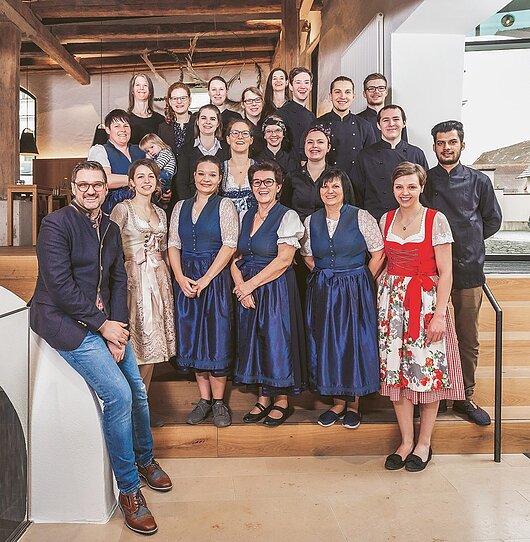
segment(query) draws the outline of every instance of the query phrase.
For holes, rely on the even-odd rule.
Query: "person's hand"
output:
[[[247,296],[249,296],[254,290],[255,289],[250,282],[251,281],[245,281],[240,283],[234,288],[233,292],[236,296],[239,301],[240,301]]]
[[[116,346],[111,342],[107,342],[107,345],[112,356],[117,363],[118,363],[123,359],[125,352],[125,346],[120,348]]]
[[[164,203],[169,203],[171,199],[172,193],[171,189],[170,189],[167,191],[162,193],[160,197],[160,201]]]
[[[196,281],[193,287],[194,292],[196,293],[197,297],[200,297],[201,292],[207,288],[211,281],[210,279],[206,278],[206,276],[202,276],[201,278]]]
[[[112,343],[119,348],[124,347],[127,343],[129,335],[129,332],[126,328],[127,324],[117,321],[110,320],[106,320],[99,329],[100,332],[104,338],[108,341]]]
[[[244,309],[255,309],[256,307],[253,295],[251,294],[239,300]]]
[[[445,332],[445,319],[443,316],[439,316],[435,314],[431,320],[428,326],[426,336],[426,343],[428,347],[431,344],[442,340],[444,336]]]
[[[196,281],[187,277],[183,276],[180,280],[177,280],[178,283],[185,296],[191,298],[195,297],[196,293],[195,289]]]

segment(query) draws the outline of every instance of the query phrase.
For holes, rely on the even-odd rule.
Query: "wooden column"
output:
[[[0,103],[0,125],[2,133],[0,140],[0,199],[5,199],[7,194],[7,186],[14,184],[19,177],[20,164],[19,153],[19,62],[21,42],[21,32],[13,23],[0,18],[0,95],[2,99]],[[1,229],[5,228],[7,224],[0,224]]]
[[[282,0],[282,37],[284,49],[284,63],[283,67],[289,72],[293,67],[299,66],[299,46],[300,42],[299,19],[299,14],[297,6],[297,0]]]

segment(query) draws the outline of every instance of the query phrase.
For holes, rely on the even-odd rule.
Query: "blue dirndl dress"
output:
[[[130,165],[136,160],[145,158],[145,152],[140,149],[138,145],[129,145],[129,151],[131,158],[130,162],[128,157],[119,150],[108,140],[104,145],[111,168],[111,173],[127,175]],[[128,187],[122,187],[114,189],[110,189],[101,208],[103,212],[110,214],[113,208],[119,203],[127,199],[131,199],[135,195],[133,190]]]
[[[379,391],[379,358],[377,336],[376,304],[373,278],[365,263],[367,246],[358,224],[358,208],[343,204],[337,228],[331,238],[328,232],[325,209],[320,209],[311,215],[310,226],[310,241],[315,267],[309,276],[306,298],[306,323],[308,338],[309,379],[311,388],[322,395],[345,396],[360,396]]]
[[[294,270],[290,266],[280,277],[257,288],[252,294],[256,305],[256,309],[245,309],[240,303],[237,308],[238,352],[233,377],[236,384],[261,384],[263,396],[294,395],[301,393],[306,386],[306,359],[303,317]],[[277,202],[269,212],[264,222],[252,236],[250,234],[257,206],[248,210],[242,220],[238,249],[242,257],[237,264],[246,282],[267,266],[278,255],[278,230],[285,214],[290,209]]]
[[[175,306],[175,316],[177,336],[177,362],[179,366],[197,371],[212,371],[218,376],[228,375],[235,357],[235,329],[231,275],[228,264],[210,283],[199,297],[189,298],[185,296],[177,282],[174,280]],[[202,210],[195,224],[192,220],[192,209],[195,198],[185,200],[180,211],[178,231],[181,242],[181,264],[183,273],[186,277],[196,280],[203,276],[210,267],[222,246],[220,219],[220,205],[222,198],[217,195],[212,195]]]

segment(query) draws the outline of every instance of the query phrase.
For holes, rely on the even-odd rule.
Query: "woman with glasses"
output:
[[[154,94],[154,87],[152,81],[149,76],[143,73],[133,75],[129,84],[129,105],[127,111],[131,128],[131,134],[130,143],[138,145],[141,140],[146,134],[153,133],[157,133],[159,125],[164,121],[164,117],[159,113],[155,111],[153,106]]]
[[[308,335],[309,380],[312,390],[324,396],[333,396],[333,406],[317,418],[321,426],[328,427],[341,420],[344,428],[354,429],[360,425],[361,420],[358,407],[358,397],[379,391],[379,353],[378,349],[374,278],[381,272],[384,262],[383,240],[376,220],[366,211],[353,206],[353,191],[349,178],[341,169],[331,168],[323,174],[317,186],[324,208],[316,211],[304,221],[305,232],[301,253],[311,273],[308,281],[306,311],[306,327]],[[370,256],[369,265],[364,265],[368,252]]]
[[[250,208],[255,206],[256,202],[248,178],[248,171],[250,167],[255,162],[249,156],[249,150],[253,140],[251,123],[245,119],[234,119],[227,125],[227,141],[230,148],[231,157],[223,163],[223,176],[221,184],[221,195],[231,199],[236,206],[238,213],[242,213]]]
[[[159,125],[158,130],[158,134],[163,141],[170,146],[174,154],[178,159],[182,146],[186,143],[193,141],[193,123],[190,122],[191,115],[189,109],[191,102],[191,91],[187,84],[176,82],[169,86],[166,96],[165,117],[165,122]]]
[[[264,98],[264,106],[263,113],[264,117],[274,114],[279,109],[289,100],[288,88],[289,84],[288,75],[286,71],[282,68],[274,68],[269,74],[266,84]]]
[[[256,158],[257,162],[269,161],[274,160],[281,168],[284,175],[296,170],[301,165],[294,150],[287,151],[283,148],[283,144],[286,134],[286,127],[284,121],[276,115],[271,115],[263,120],[262,127],[263,136],[266,142],[266,146],[260,154]]]
[[[250,154],[254,159],[265,147],[265,143],[261,127],[263,116],[263,96],[260,90],[256,87],[248,87],[242,92],[241,105],[243,110],[244,118],[248,120],[252,126],[252,131],[253,141],[250,150]]]
[[[128,283],[129,328],[131,340],[142,378],[148,391],[155,363],[166,361],[175,354],[175,338],[173,302],[173,295],[166,253],[167,247],[167,219],[164,211],[151,203],[151,196],[160,190],[158,184],[160,170],[155,161],[148,159],[134,161],[128,171],[129,185],[134,195],[132,198],[119,203],[113,208],[110,218],[120,226]]]
[[[238,301],[237,320],[238,351],[233,379],[235,383],[257,385],[261,387],[256,405],[242,420],[246,423],[254,423],[264,418],[263,424],[272,427],[283,424],[293,412],[287,397],[301,393],[306,381],[304,328],[300,303],[294,272],[291,266],[296,250],[300,247],[299,240],[303,234],[303,226],[295,212],[288,209],[277,201],[283,178],[280,167],[275,162],[264,162],[252,166],[248,172],[257,205],[247,211],[242,217],[237,257],[232,261],[231,270],[235,286],[234,291]]]
[[[221,121],[221,114],[218,108],[214,105],[209,104],[201,107],[194,117],[194,130],[195,140],[184,145],[180,153],[176,180],[177,196],[178,200],[188,199],[194,195],[196,190],[194,178],[195,167],[201,157],[208,156],[215,156],[222,162],[228,159],[228,144],[220,139],[222,130]]]
[[[232,284],[228,265],[236,249],[239,226],[238,215],[233,204],[229,199],[220,197],[217,193],[221,178],[221,163],[215,156],[204,156],[197,161],[194,174],[196,189],[196,196],[177,202],[171,218],[169,240],[169,257],[175,278],[175,309],[178,340],[177,351],[177,365],[194,370],[201,398],[186,420],[190,424],[202,423],[212,412],[214,424],[218,427],[225,427],[231,424],[231,417],[224,399],[225,385],[235,356]]]

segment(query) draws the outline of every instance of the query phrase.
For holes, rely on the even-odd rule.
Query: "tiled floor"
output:
[[[384,471],[382,457],[330,457],[163,460],[162,464],[174,479],[174,489],[169,494],[156,493],[146,488],[144,493],[159,525],[159,532],[151,539],[160,542],[247,542],[251,541],[320,542],[400,542],[479,542],[530,542],[530,460],[521,454],[504,456],[501,464],[495,464],[490,455],[435,456],[426,470],[420,473]],[[121,513],[116,513],[107,525],[49,524],[33,525],[23,538],[22,542],[126,542],[144,539],[124,528]]]

